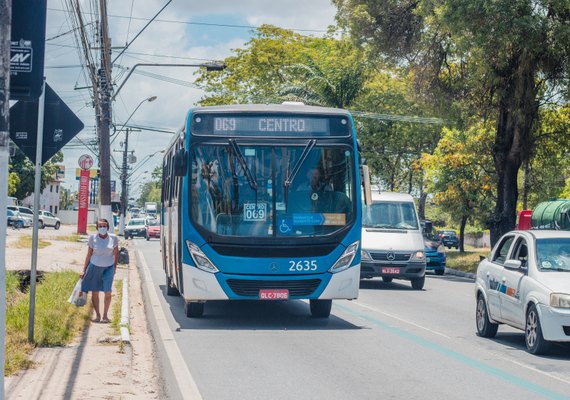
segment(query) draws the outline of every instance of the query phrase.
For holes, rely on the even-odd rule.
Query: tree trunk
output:
[[[527,160],[530,152],[532,128],[538,117],[538,104],[536,100],[536,87],[534,79],[536,68],[534,61],[530,55],[521,54],[511,59],[512,73],[507,72],[502,76],[502,80],[499,97],[499,112],[493,154],[497,177],[497,200],[494,212],[489,222],[491,238],[491,246],[493,246],[503,234],[513,229],[516,224],[516,208],[518,196],[517,177],[523,161]]]
[[[459,251],[460,253],[464,253],[464,247],[465,229],[467,221],[469,217],[469,215],[463,215],[461,218],[460,228],[459,239]]]
[[[420,191],[418,207],[418,215],[420,220],[424,220],[426,219],[425,214],[425,207],[427,199],[427,194],[424,190],[423,179],[420,182],[420,188],[419,186]]]

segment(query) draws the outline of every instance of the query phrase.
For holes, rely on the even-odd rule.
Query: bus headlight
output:
[[[365,250],[361,250],[361,260],[364,261],[373,261],[372,257],[371,257],[369,252]]]
[[[410,259],[412,261],[425,261],[425,255],[424,251],[417,251],[413,253]]]
[[[550,305],[551,307],[562,308],[570,308],[570,294],[556,293],[552,293],[550,296]]]
[[[207,272],[213,273],[220,272],[197,245],[188,240],[186,242],[188,250],[197,268]]]
[[[349,268],[354,258],[357,253],[359,246],[359,241],[357,241],[350,245],[349,245],[343,253],[335,263],[328,271],[334,273],[340,272]]]

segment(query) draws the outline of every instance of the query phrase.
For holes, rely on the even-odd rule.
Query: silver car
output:
[[[60,219],[49,212],[44,210],[40,210],[39,212],[38,219],[38,225],[40,229],[42,229],[48,226],[53,227],[57,230],[59,229],[61,224]]]
[[[476,298],[476,326],[479,335],[483,337],[494,337],[500,324],[506,324],[524,331],[525,341],[527,349],[531,354],[542,354],[547,352],[551,342],[570,342],[570,232],[550,230],[529,230],[527,231],[513,231],[503,235],[493,249],[489,258],[482,260],[478,266],[475,292]]]

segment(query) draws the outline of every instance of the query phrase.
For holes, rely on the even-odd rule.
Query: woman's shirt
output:
[[[90,262],[96,266],[103,267],[108,267],[114,265],[114,248],[118,246],[118,238],[116,235],[108,234],[106,238],[101,238],[98,233],[90,236],[88,242],[88,246],[93,249],[93,253]]]

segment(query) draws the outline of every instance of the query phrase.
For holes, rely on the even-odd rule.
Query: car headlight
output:
[[[365,250],[361,250],[361,260],[366,261],[373,261],[372,257],[371,257],[369,252]]]
[[[345,270],[350,267],[352,262],[354,258],[357,253],[359,247],[360,241],[356,241],[347,247],[346,249],[331,268],[328,271],[332,273],[336,273]]]
[[[188,250],[197,268],[207,272],[214,273],[219,272],[218,268],[214,266],[214,265],[197,245],[188,240],[186,242]]]
[[[550,305],[551,307],[562,308],[570,308],[570,294],[558,293],[552,293],[550,296]]]
[[[446,249],[445,251],[446,247],[441,244],[440,244],[437,249],[437,252],[440,253],[445,253]]]
[[[410,259],[412,261],[425,261],[425,255],[424,251],[417,251],[413,253]]]

